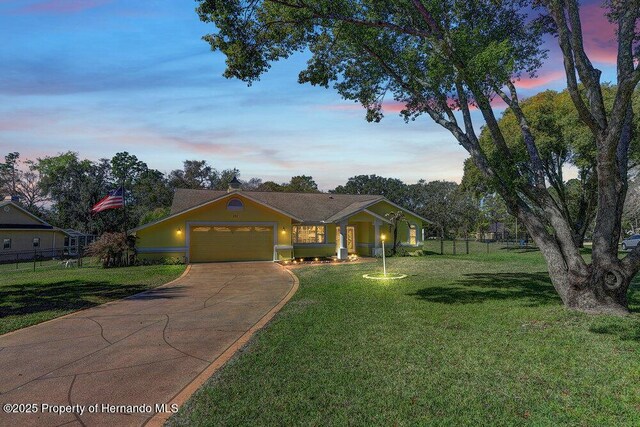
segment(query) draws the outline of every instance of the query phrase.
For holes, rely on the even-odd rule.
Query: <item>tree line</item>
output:
[[[77,153],[69,152],[32,160],[22,160],[16,151],[6,155],[0,166],[0,195],[18,195],[24,208],[63,228],[71,228],[95,234],[123,229],[123,213],[118,210],[92,215],[89,209],[109,191],[122,185],[127,189],[127,229],[168,216],[175,188],[226,190],[234,176],[238,177],[246,191],[319,192],[317,184],[311,176],[301,175],[292,177],[289,182],[279,183],[255,178],[243,179],[238,168],[218,170],[205,160],[185,160],[181,168],[165,173],[148,167],[145,162],[126,152],[118,153],[111,158],[94,161],[79,158]],[[470,158],[464,164],[464,173],[461,184],[448,181],[419,181],[414,184],[408,184],[399,179],[374,175],[357,175],[328,192],[347,194],[381,194],[398,205],[415,212],[431,221],[427,227],[429,235],[444,238],[483,236],[486,231],[509,230],[513,236],[516,221],[492,182],[484,177]],[[591,237],[596,212],[595,151],[592,137],[572,106],[568,91],[558,92],[548,90],[521,102],[521,108],[531,119],[531,131],[535,135],[548,180],[551,195],[565,210],[577,245],[583,246],[585,239]],[[629,180],[629,190],[623,213],[623,232],[628,235],[640,231],[640,179]],[[498,123],[508,145],[520,156],[526,156],[521,143],[522,135],[513,112],[507,109]],[[634,138],[630,152],[632,172],[640,160],[638,142]],[[490,149],[489,129],[484,129],[479,136],[480,143]],[[576,172],[576,178],[564,179],[566,167],[572,167]],[[614,87],[606,86],[604,92],[608,97],[613,96]],[[640,121],[634,118],[634,128],[640,130]],[[634,96],[634,102],[640,102],[640,97]]]

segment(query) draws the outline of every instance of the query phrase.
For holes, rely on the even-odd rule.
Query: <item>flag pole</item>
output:
[[[125,181],[123,177],[122,183],[121,190],[122,188],[123,206],[123,231],[126,235],[128,234],[127,225],[126,203],[126,198]]]
[[[125,177],[123,177],[121,190],[122,188],[123,206],[123,225],[126,243],[127,247],[126,252],[125,266],[129,265],[128,239],[127,219],[126,208],[126,196],[125,181]]]

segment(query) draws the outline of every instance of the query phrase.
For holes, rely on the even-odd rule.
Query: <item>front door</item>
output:
[[[351,254],[356,253],[355,230],[355,226],[347,226],[347,245],[346,245],[348,253]],[[336,225],[336,253],[340,247],[340,227]]]

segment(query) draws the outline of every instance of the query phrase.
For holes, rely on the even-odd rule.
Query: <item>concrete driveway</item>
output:
[[[112,426],[158,424],[171,414],[172,404],[180,404],[240,347],[246,342],[254,331],[263,326],[297,289],[295,277],[280,266],[268,263],[193,264],[186,274],[172,283],[131,297],[0,336],[0,425],[12,426],[33,425],[104,425]]]

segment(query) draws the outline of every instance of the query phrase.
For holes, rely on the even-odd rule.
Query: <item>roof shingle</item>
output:
[[[374,195],[353,195],[322,193],[303,193],[269,192],[239,191],[238,194],[247,196],[267,205],[301,219],[305,222],[332,222],[357,211],[376,201],[383,200],[384,196]],[[171,210],[172,215],[219,198],[227,194],[226,191],[191,189],[176,189]]]

